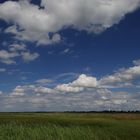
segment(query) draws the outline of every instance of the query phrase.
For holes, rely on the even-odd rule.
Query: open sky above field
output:
[[[0,111],[72,111],[105,110],[140,110],[140,0],[15,0],[11,1],[5,0],[1,0],[0,3]]]

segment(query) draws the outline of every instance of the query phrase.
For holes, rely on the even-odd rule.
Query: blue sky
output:
[[[140,8],[140,0],[120,0],[116,1],[100,0],[81,0],[70,0],[72,1],[64,0],[60,2],[56,0],[36,0],[19,0],[11,1],[3,0],[0,4],[0,107],[0,111],[55,111],[88,110],[106,110],[110,109],[115,110],[140,110],[140,106],[139,102],[140,98],[140,28]]]

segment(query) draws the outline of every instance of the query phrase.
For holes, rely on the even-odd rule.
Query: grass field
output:
[[[1,113],[0,116],[0,140],[140,140],[140,114],[122,113],[87,113]]]

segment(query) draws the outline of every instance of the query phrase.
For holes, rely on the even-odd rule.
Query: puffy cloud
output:
[[[20,51],[25,51],[26,50],[26,46],[23,44],[13,44],[9,46],[9,51],[15,52]]]
[[[98,32],[102,31],[107,28],[112,26],[114,24],[119,22],[125,15],[126,14],[133,11],[140,6],[139,2],[140,2],[139,0],[134,0],[133,2],[130,0],[116,0],[118,1],[112,0],[70,0],[72,1],[65,0],[61,0],[61,2],[59,2],[56,0],[51,0],[45,1],[47,0],[42,0],[42,1],[41,5],[45,7],[45,10],[48,14],[51,19],[51,17],[54,19],[51,25],[53,25],[54,29],[61,28],[65,26],[71,26],[71,25],[78,29],[85,30],[93,32]]]
[[[68,93],[70,92],[75,93],[80,92],[84,90],[84,88],[96,88],[97,84],[97,81],[95,77],[91,77],[84,74],[81,74],[77,79],[72,82],[71,82],[67,84],[62,84],[57,86],[56,89],[57,90],[61,91],[62,92],[67,92],[65,93],[69,92]]]
[[[121,83],[124,85],[123,83],[127,84],[128,86],[132,84],[128,83],[131,82],[131,81],[136,79],[136,78],[140,77],[140,66],[133,66],[135,67],[131,67],[127,69],[123,69],[119,71],[112,75],[106,76],[99,80],[99,82],[100,86],[105,85],[111,86],[114,85]]]
[[[109,28],[115,24],[119,23],[120,20],[124,18],[125,15],[137,9],[140,5],[140,0],[103,0],[61,0],[62,1],[54,0],[41,0],[41,6],[45,8],[40,8],[39,6],[32,4],[27,0],[21,1],[21,0],[17,2],[10,1],[0,4],[0,18],[8,22],[12,22],[16,26],[12,26],[6,30],[7,33],[11,33],[15,34],[15,37],[19,39],[38,42],[36,43],[41,44],[48,44],[57,42],[61,40],[61,36],[55,33],[64,28],[71,27],[80,30],[84,30],[88,32],[100,33],[106,29]],[[49,32],[54,33],[52,37],[49,36]]]
[[[71,83],[72,86],[81,87],[91,88],[95,88],[97,85],[97,79],[94,77],[88,76],[84,74],[82,74],[78,77],[79,78]]]
[[[55,89],[58,91],[66,93],[78,93],[82,91],[83,91],[84,88],[82,87],[74,87],[69,84],[61,84],[63,85],[58,85]]]
[[[48,88],[40,86],[41,87],[36,87],[34,90],[34,92],[38,94],[43,94],[41,93],[45,94],[48,94],[55,93],[57,92],[53,89]]]
[[[11,94],[11,96],[24,96],[25,95],[25,91],[26,91],[24,87],[20,86],[17,86],[13,91]]]
[[[17,57],[21,57],[25,62],[29,62],[34,60],[38,58],[39,56],[39,54],[37,53],[32,53],[27,49],[26,45],[22,44],[10,44],[12,45],[8,46],[8,50],[0,50],[0,62],[1,62],[8,65],[12,64],[16,64],[16,59]]]
[[[107,91],[107,88],[116,88],[123,87],[121,88],[134,87],[138,87],[139,83],[137,81],[138,78],[140,78],[140,66],[138,65],[139,66],[128,67],[130,68],[124,69],[124,68],[113,74],[112,75],[106,76],[98,80],[97,79],[97,78],[92,76],[88,76],[84,74],[82,74],[75,80],[66,84],[62,84],[57,86],[56,89],[65,92],[80,92],[87,89],[93,89],[98,91],[103,92],[102,88],[105,88]],[[132,83],[136,82],[135,83],[135,84]],[[105,90],[104,91],[105,93]]]
[[[12,59],[19,56],[19,54],[15,52],[9,52],[5,50],[0,50],[0,62],[7,64],[15,64],[16,62]]]
[[[22,58],[25,62],[29,62],[34,60],[38,58],[39,56],[39,54],[37,53],[23,52],[21,54]]]
[[[31,95],[37,94],[35,95],[45,94],[56,93],[58,92],[54,89],[49,88],[41,86],[33,85],[27,85],[21,86],[19,85],[14,89],[13,90],[10,94],[12,96],[23,96],[28,95],[26,96]]]
[[[30,53],[29,49],[26,48],[28,47],[24,44],[20,43],[19,44],[15,43],[13,44],[12,44],[8,46],[8,50],[0,50],[0,62],[1,62],[8,65],[12,64],[16,64],[16,58],[19,57],[20,57],[26,62],[32,61],[38,58],[39,56],[39,54],[37,53]]]

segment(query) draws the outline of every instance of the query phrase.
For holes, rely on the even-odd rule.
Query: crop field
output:
[[[140,140],[140,114],[138,113],[83,113],[0,113],[0,140]]]

